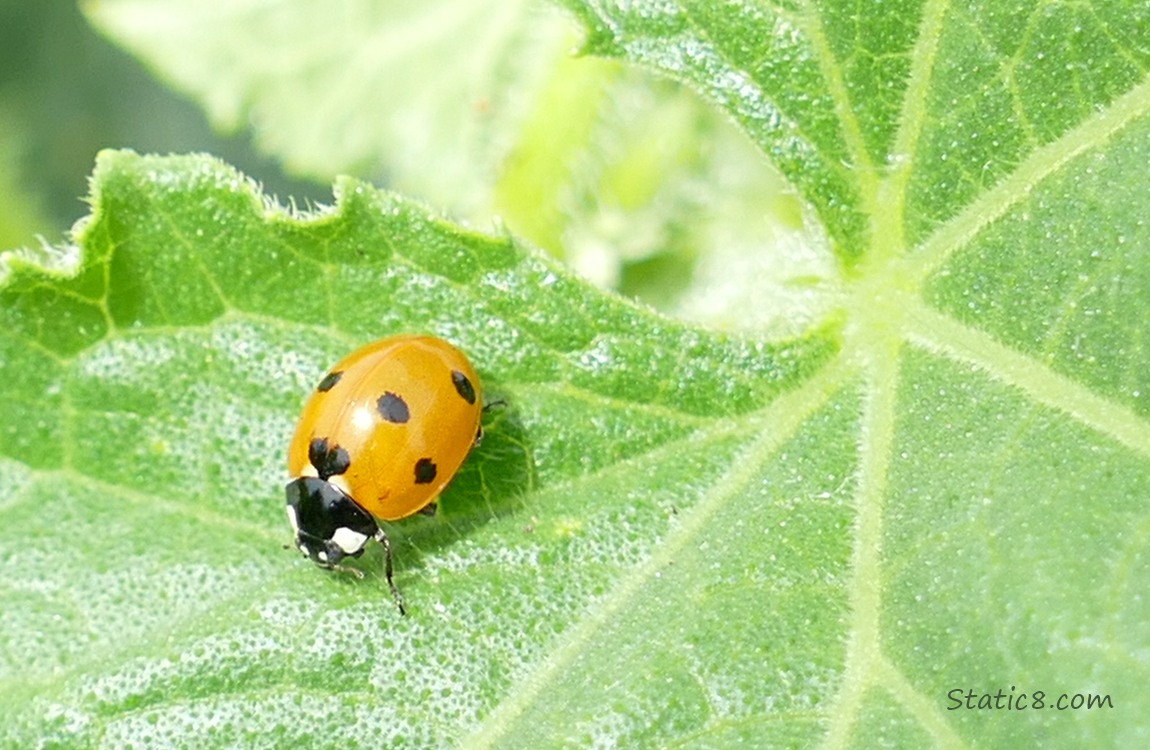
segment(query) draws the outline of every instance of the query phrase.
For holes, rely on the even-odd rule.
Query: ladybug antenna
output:
[[[341,574],[350,574],[354,576],[358,579],[364,579],[364,572],[356,568],[346,566],[338,564],[335,564],[331,565],[330,569]]]

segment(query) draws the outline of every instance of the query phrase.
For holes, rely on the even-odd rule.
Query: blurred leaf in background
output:
[[[570,57],[579,39],[568,18],[539,0],[401,3],[358,0],[323,6],[305,0],[271,3],[256,1],[187,3],[176,0],[105,0],[83,4],[93,24],[199,103],[221,131],[250,131],[257,147],[296,174],[323,182],[346,172],[418,197],[482,228],[497,214],[511,231],[540,245],[601,285],[620,287],[663,307],[723,325],[763,326],[785,320],[789,331],[811,321],[785,318],[791,293],[811,296],[810,278],[834,272],[811,255],[796,264],[790,250],[818,244],[818,237],[787,241],[803,227],[796,198],[784,194],[777,174],[727,118],[682,86],[618,62]],[[710,289],[714,274],[703,269],[701,288],[692,284],[696,262],[726,266],[748,256],[756,259],[756,278],[776,278],[778,306],[758,306],[753,316],[738,316],[695,299],[698,289]],[[787,252],[772,252],[777,238]],[[730,301],[726,290],[711,298]]]
[[[143,152],[205,151],[217,154],[259,176],[269,193],[294,197],[302,203],[330,195],[329,181],[318,184],[285,177],[274,159],[257,156],[248,146],[246,134],[222,138],[213,132],[200,108],[154,79],[140,63],[104,39],[89,25],[74,3],[0,0],[0,186],[5,201],[0,213],[0,247],[39,246],[36,234],[57,243],[71,224],[87,212],[83,201],[96,152],[106,147],[130,147]]]

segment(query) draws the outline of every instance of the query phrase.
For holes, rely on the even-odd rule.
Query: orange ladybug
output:
[[[417,513],[434,514],[436,499],[481,437],[482,393],[475,370],[465,355],[445,340],[429,336],[397,335],[369,344],[345,357],[323,377],[305,405],[288,452],[287,513],[299,550],[323,568],[360,573],[340,565],[344,557],[359,557],[370,538],[384,545],[387,581],[401,613],[405,612],[401,595],[393,581],[392,553],[388,537],[376,521],[393,521]]]

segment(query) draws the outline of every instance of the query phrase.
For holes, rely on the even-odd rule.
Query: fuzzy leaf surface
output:
[[[395,748],[455,745],[560,647],[606,613],[624,606],[619,593],[654,585],[671,552],[703,541],[703,526],[726,525],[713,514],[748,488],[720,481],[759,440],[768,409],[834,355],[835,341],[828,333],[776,345],[698,332],[602,294],[507,238],[462,231],[417,205],[352,180],[338,182],[336,208],[303,218],[266,203],[248,180],[210,157],[141,157],[129,152],[105,152],[93,178],[93,215],[77,236],[79,251],[46,270],[12,254],[3,299],[4,418],[0,671],[0,745],[26,746],[38,738],[68,746],[282,746],[349,747],[365,737]],[[489,412],[485,439],[442,500],[440,515],[391,525],[410,617],[398,616],[381,581],[378,549],[364,559],[365,580],[329,575],[282,546],[291,540],[283,512],[284,452],[299,405],[333,361],[361,343],[401,330],[436,333],[460,345],[474,360],[490,397],[507,403]],[[845,442],[830,466],[803,481],[832,489],[850,476],[852,408],[833,411],[828,400],[815,423]],[[840,493],[820,498],[809,514],[847,517]],[[756,474],[778,459],[759,448],[752,465]],[[768,429],[772,440],[812,440]],[[846,549],[841,538],[833,544],[841,567]]]
[[[661,69],[711,97],[787,175],[824,225],[835,261],[833,307],[805,337],[781,342],[728,337],[680,326],[589,290],[511,241],[463,231],[400,199],[343,181],[331,216],[301,219],[268,209],[240,177],[210,160],[105,155],[95,177],[94,218],[53,272],[13,259],[4,300],[5,475],[3,737],[19,746],[44,737],[72,746],[119,747],[142,738],[167,744],[461,747],[875,747],[1142,747],[1150,738],[1143,698],[1150,693],[1150,346],[1150,226],[1143,215],[1150,196],[1150,30],[1144,8],[1128,2],[959,7],[943,3],[568,3],[589,31],[585,49]],[[280,460],[298,401],[332,360],[357,344],[395,330],[432,330],[463,345],[506,410],[489,415],[488,437],[443,501],[443,517],[395,525],[402,587],[420,607],[397,621],[378,580],[334,580],[281,550]],[[1027,694],[1024,710],[964,708],[967,694]],[[1109,696],[1110,706],[1059,710],[1062,696]]]

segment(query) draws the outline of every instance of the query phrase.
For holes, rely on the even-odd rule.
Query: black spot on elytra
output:
[[[435,479],[437,472],[436,466],[430,458],[421,458],[416,463],[414,468],[415,480],[415,484],[426,484],[431,482]]]
[[[338,383],[342,376],[342,371],[334,371],[327,374],[320,382],[317,386],[316,390],[320,392],[327,392]]]
[[[452,381],[456,391],[462,398],[470,404],[476,403],[476,396],[473,384],[463,373],[457,370],[452,370],[451,375]]]
[[[390,392],[386,392],[377,400],[377,409],[384,420],[391,423],[402,424],[407,422],[411,416],[406,402],[397,394]]]
[[[346,450],[338,446],[330,446],[327,438],[313,438],[309,445],[309,461],[316,470],[319,478],[326,480],[331,476],[345,473],[350,468],[350,456]]]

